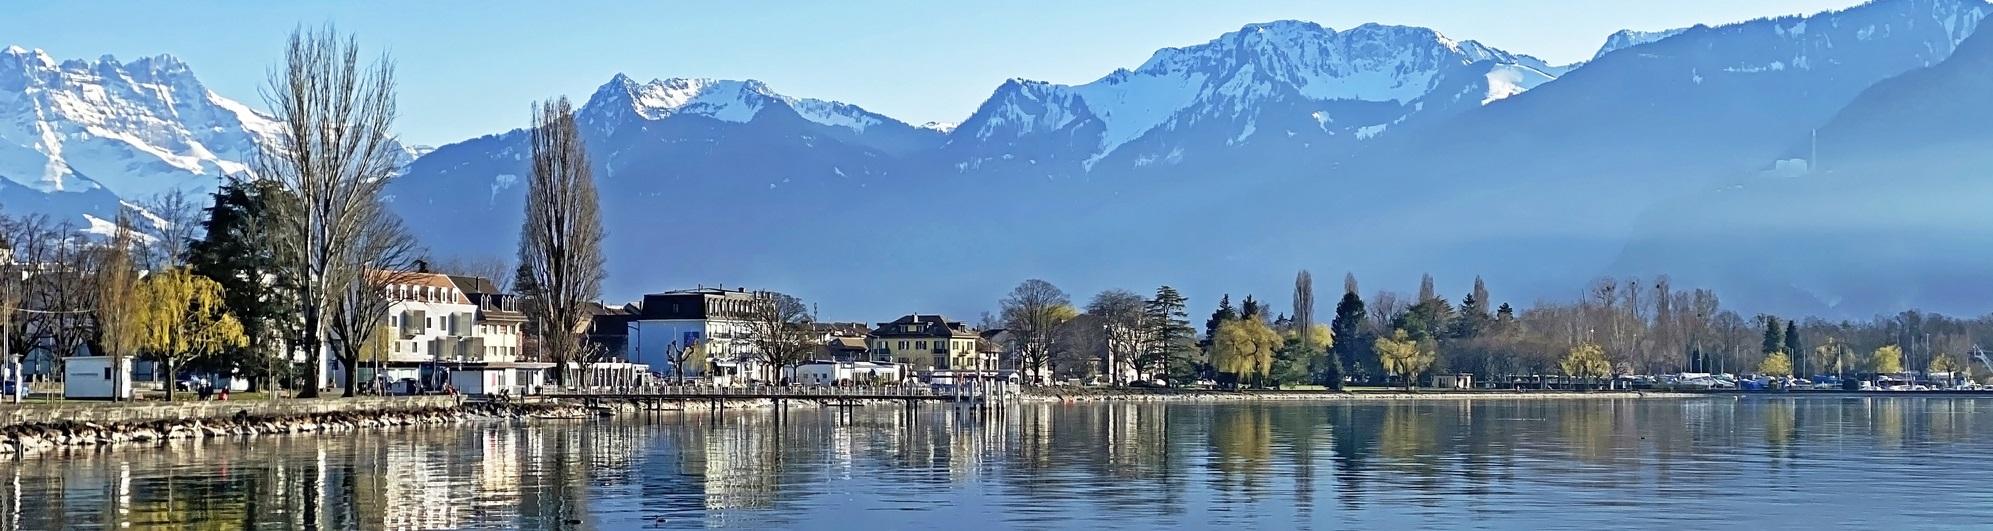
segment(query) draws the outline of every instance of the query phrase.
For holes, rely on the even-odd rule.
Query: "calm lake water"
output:
[[[1993,525],[1993,398],[1729,398],[1680,400],[1423,401],[1384,403],[1147,404],[1023,405],[997,415],[960,414],[944,406],[864,408],[853,410],[730,411],[718,416],[670,414],[605,421],[557,421],[184,444],[168,448],[46,457],[0,464],[0,529],[181,528],[865,529],[1437,528],[1458,529],[1782,528],[1985,529]]]

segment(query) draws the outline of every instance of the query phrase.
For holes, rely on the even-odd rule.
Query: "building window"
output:
[[[908,347],[908,342],[905,340],[898,341],[897,348],[900,350],[906,350]]]
[[[927,349],[927,341],[916,341],[915,349]]]

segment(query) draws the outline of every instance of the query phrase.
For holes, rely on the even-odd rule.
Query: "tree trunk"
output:
[[[166,374],[167,378],[165,387],[166,401],[170,403],[174,401],[177,387],[177,374],[171,357],[162,357],[162,364],[166,369]]]
[[[305,352],[308,366],[305,379],[296,395],[300,398],[316,398],[320,396],[320,387],[319,383],[324,358],[320,347],[318,338],[309,334],[301,341]],[[308,330],[313,329],[318,325],[314,312],[306,311],[306,326]]]
[[[358,381],[357,369],[359,364],[357,359],[347,359],[342,357],[340,361],[343,368],[343,378],[344,388],[341,397],[352,397],[356,396]]]

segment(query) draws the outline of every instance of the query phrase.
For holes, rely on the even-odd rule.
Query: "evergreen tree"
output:
[[[1496,313],[1496,322],[1504,324],[1513,323],[1515,320],[1515,312],[1512,306],[1507,303],[1503,303],[1498,309]]]
[[[1202,376],[1209,377],[1216,376],[1213,364],[1214,342],[1220,328],[1224,323],[1240,319],[1239,313],[1230,301],[1228,293],[1221,297],[1220,303],[1206,323],[1203,339],[1198,344],[1203,354],[1202,359],[1196,362],[1194,372]]]
[[[1764,327],[1761,351],[1765,354],[1769,354],[1782,351],[1784,347],[1784,335],[1780,325],[1780,321],[1774,316],[1765,315],[1761,317]]]
[[[1333,346],[1336,362],[1331,365],[1338,374],[1329,380],[1334,388],[1341,389],[1343,379],[1340,373],[1347,371],[1363,380],[1368,374],[1364,361],[1374,358],[1368,350],[1372,342],[1366,329],[1368,317],[1364,302],[1354,290],[1354,282],[1346,282],[1346,290],[1336,307],[1331,329],[1336,341]]]
[[[1219,327],[1226,321],[1239,319],[1239,314],[1230,302],[1228,293],[1221,297],[1221,302],[1206,323],[1204,337],[1199,346],[1208,351],[1212,338],[1214,338]]]
[[[1405,330],[1415,341],[1431,341],[1446,337],[1447,324],[1452,320],[1453,311],[1446,299],[1434,298],[1421,301],[1415,304],[1395,320],[1394,328]]]
[[[206,209],[205,235],[189,245],[186,258],[190,272],[212,280],[221,287],[223,309],[240,323],[246,344],[226,347],[196,363],[197,368],[221,372],[236,371],[257,382],[287,377],[291,365],[276,356],[285,349],[289,324],[296,320],[296,305],[291,299],[295,292],[291,283],[279,274],[277,229],[270,225],[271,213],[293,199],[289,192],[269,181],[229,180],[213,194],[214,203]]]
[[[1158,287],[1155,297],[1146,301],[1143,310],[1143,349],[1137,361],[1153,373],[1167,374],[1170,381],[1176,385],[1195,380],[1197,369],[1192,354],[1197,351],[1195,333],[1187,318],[1187,299],[1171,286]]]
[[[1448,332],[1452,337],[1462,339],[1472,339],[1488,332],[1493,319],[1487,307],[1487,292],[1481,279],[1477,276],[1474,290],[1464,298]]]
[[[1241,314],[1241,318],[1265,322],[1268,318],[1265,306],[1258,302],[1250,294],[1242,301]]]

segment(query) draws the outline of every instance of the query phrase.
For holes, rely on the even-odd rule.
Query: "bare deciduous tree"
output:
[[[759,292],[745,315],[747,323],[747,341],[754,350],[757,361],[774,371],[774,375],[767,375],[763,378],[770,381],[781,380],[782,371],[798,366],[818,350],[821,344],[819,334],[813,329],[814,320],[805,304],[797,297],[771,292]]]
[[[377,202],[363,214],[366,223],[343,257],[347,262],[332,269],[343,276],[330,284],[338,289],[328,316],[328,337],[334,353],[343,370],[343,396],[355,396],[360,362],[370,358],[379,361],[389,349],[383,345],[392,338],[387,319],[390,308],[398,299],[391,285],[410,283],[419,276],[408,271],[418,253],[417,245],[399,219]]]
[[[195,196],[176,188],[157,195],[143,202],[142,207],[156,237],[147,242],[144,264],[148,270],[159,271],[186,264],[188,249],[192,242],[203,233],[201,205]]]
[[[49,337],[52,317],[59,315],[44,311],[51,309],[46,278],[41,278],[59,245],[65,245],[67,237],[55,231],[55,225],[44,215],[29,215],[16,218],[0,218],[0,245],[6,256],[0,260],[0,271],[6,275],[0,279],[0,311],[4,311],[6,341],[9,347],[5,361],[10,364],[16,360],[16,355],[26,353]]]
[[[315,32],[297,28],[290,35],[283,62],[271,71],[264,97],[280,128],[278,145],[265,150],[255,163],[257,177],[282,184],[298,201],[267,213],[274,219],[269,225],[280,235],[275,241],[286,242],[278,252],[279,273],[298,290],[297,346],[310,356],[309,382],[300,396],[317,396],[325,355],[326,316],[340,300],[359,289],[348,285],[365,275],[349,269],[365,262],[354,258],[355,243],[370,226],[381,192],[395,173],[399,148],[390,131],[396,114],[394,64],[386,55],[364,67],[360,65],[358,45],[352,37],[341,38],[329,24]]]
[[[1315,304],[1312,287],[1312,274],[1305,269],[1298,272],[1296,277],[1293,298],[1293,315],[1292,320],[1303,351],[1312,352],[1312,335],[1310,331],[1314,322],[1314,310]]]
[[[1001,303],[1001,313],[1005,326],[1016,338],[1019,357],[1032,382],[1043,383],[1051,372],[1053,356],[1059,346],[1061,326],[1077,316],[1066,293],[1050,283],[1039,279],[1030,279],[1019,284]]]
[[[1128,371],[1136,368],[1141,346],[1143,312],[1145,300],[1138,294],[1123,289],[1111,289],[1097,294],[1087,305],[1086,312],[1098,321],[1099,330],[1080,330],[1085,334],[1099,334],[1100,341],[1088,341],[1089,345],[1098,343],[1103,370],[1107,372],[1109,384],[1120,385],[1127,383],[1125,376]]]
[[[570,102],[565,97],[537,105],[531,136],[533,174],[529,185],[519,249],[520,274],[531,278],[517,278],[518,283],[530,287],[532,303],[526,305],[540,334],[543,359],[555,363],[557,382],[566,385],[568,364],[576,359],[581,345],[578,329],[588,315],[586,305],[598,298],[604,273],[601,243],[604,235],[590,165]]]
[[[511,292],[513,276],[518,269],[504,259],[495,257],[477,257],[473,258],[451,257],[439,260],[430,260],[430,266],[433,271],[452,275],[469,276],[487,279],[501,292]]]
[[[705,361],[706,341],[702,340],[686,344],[681,344],[675,340],[666,347],[666,359],[672,366],[676,383],[683,384],[685,380],[685,363],[694,360]]]

